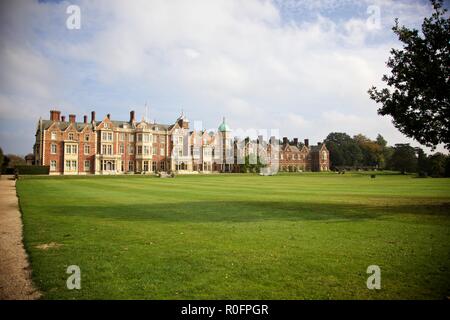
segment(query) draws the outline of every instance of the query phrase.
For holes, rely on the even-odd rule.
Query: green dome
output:
[[[231,131],[229,126],[226,124],[225,119],[224,117],[222,124],[219,126],[218,130],[221,132],[227,132]]]

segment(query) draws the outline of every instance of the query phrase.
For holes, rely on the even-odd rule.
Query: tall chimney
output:
[[[60,114],[61,112],[57,110],[50,110],[50,120],[55,121],[60,121]]]
[[[88,115],[84,115],[83,117],[84,119],[84,123],[87,124],[88,117],[86,116]]]
[[[135,122],[135,111],[133,110],[131,111],[130,112],[130,123],[131,123]]]
[[[287,137],[283,137],[283,145],[287,145],[288,143],[288,138]]]
[[[309,139],[304,139],[304,145],[307,147],[309,147]]]
[[[65,118],[67,118],[65,116],[61,116],[61,122],[65,122]]]
[[[69,122],[74,123],[75,123],[76,119],[76,115],[72,114],[69,114]]]
[[[109,120],[111,115],[109,113],[108,112],[107,117]]]
[[[258,138],[258,143],[261,144],[262,144],[263,140],[263,135],[259,135]]]
[[[298,138],[294,138],[293,141],[294,145],[297,146],[298,146]]]
[[[96,115],[95,111],[91,111],[91,122],[95,122],[95,115]]]

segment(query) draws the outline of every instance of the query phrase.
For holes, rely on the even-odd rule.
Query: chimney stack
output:
[[[95,111],[91,111],[91,122],[95,122]]]
[[[72,114],[69,114],[69,122],[74,123],[75,123],[76,119],[76,115]]]
[[[263,143],[263,135],[259,135],[258,138],[258,143],[261,144]]]
[[[61,116],[61,122],[65,122],[66,117],[65,116]]]
[[[309,147],[309,139],[304,139],[304,145],[307,147]]]
[[[109,120],[110,118],[110,114],[108,112],[107,117]]]
[[[135,122],[135,111],[133,110],[131,111],[130,112],[130,123],[131,123]]]
[[[295,146],[298,146],[298,138],[294,138],[293,141]]]
[[[287,137],[283,137],[283,145],[287,145],[288,143],[289,142]]]
[[[87,115],[84,115],[83,119],[84,117],[84,123],[86,124],[89,122],[87,121],[88,119]]]
[[[60,121],[60,114],[61,112],[57,110],[50,110],[50,120],[55,121]]]

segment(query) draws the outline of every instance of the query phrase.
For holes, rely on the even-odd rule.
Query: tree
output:
[[[363,155],[359,146],[348,134],[344,133],[335,132],[328,135],[324,142],[325,142],[330,154],[330,161],[332,165],[336,167],[343,166],[356,166],[362,164],[363,159]]]
[[[450,51],[450,19],[442,4],[442,0],[431,0],[434,11],[432,16],[424,19],[421,30],[421,35],[417,29],[409,29],[404,26],[399,26],[397,18],[392,29],[404,45],[402,49],[391,49],[391,55],[386,64],[391,70],[391,74],[383,76],[382,80],[387,83],[388,88],[378,90],[374,86],[368,91],[371,99],[382,105],[378,110],[379,115],[388,115],[392,117],[394,125],[404,134],[415,139],[422,144],[433,148],[440,143],[444,143],[447,149],[450,148]]]
[[[429,169],[429,165],[428,158],[424,151],[420,148],[417,148],[416,151],[417,151],[418,159],[417,172],[418,170],[419,175],[424,177],[428,175]]]
[[[26,163],[25,159],[22,157],[18,155],[13,154],[9,154],[5,156],[4,155],[4,160],[3,167],[8,168],[13,168],[17,165],[25,165]]]
[[[394,148],[394,152],[391,158],[391,167],[395,170],[401,171],[402,174],[405,174],[407,172],[416,172],[417,168],[417,161],[416,150],[408,144],[396,144]]]
[[[383,157],[383,148],[377,142],[372,140],[361,134],[358,134],[353,138],[359,146],[363,155],[363,164],[366,166],[375,166],[379,167],[380,163],[384,162]]]
[[[386,168],[388,161],[389,163],[390,158],[392,155],[392,148],[387,145],[387,142],[381,134],[378,134],[376,139],[376,143],[380,146],[381,150],[381,154],[382,154],[379,160],[379,167],[382,169]]]
[[[3,151],[0,147],[0,169],[3,165],[4,159]]]
[[[429,162],[428,167],[429,169],[428,174],[433,177],[443,177],[445,176],[446,166],[446,162],[447,158],[444,154],[437,152],[429,157],[428,162]]]

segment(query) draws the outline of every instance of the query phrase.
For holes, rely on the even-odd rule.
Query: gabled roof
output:
[[[67,121],[62,122],[62,121],[42,120],[42,126],[44,130],[45,130],[49,129],[52,125],[57,127],[58,128],[62,131],[66,130],[71,124],[71,122]],[[74,124],[74,128],[78,131],[82,131],[86,126],[93,126],[89,123],[79,122],[75,122]]]

